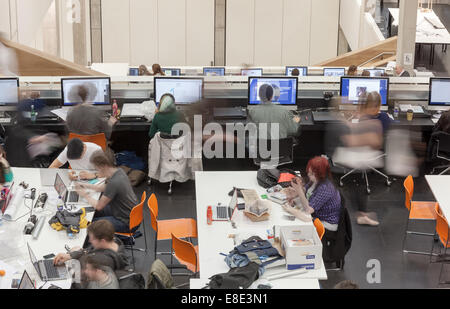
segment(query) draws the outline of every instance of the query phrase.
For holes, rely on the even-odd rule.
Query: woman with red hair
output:
[[[307,172],[309,180],[308,184],[304,185],[301,178],[297,178],[293,180],[291,187],[287,189],[287,193],[289,202],[292,206],[303,206],[303,211],[294,207],[283,206],[286,211],[302,220],[302,213],[305,211],[321,221],[326,229],[330,231],[337,231],[340,216],[341,206],[341,197],[339,192],[331,181],[331,175],[330,166],[327,158],[323,157],[315,157],[309,161],[307,168]]]

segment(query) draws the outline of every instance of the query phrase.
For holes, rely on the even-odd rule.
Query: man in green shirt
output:
[[[171,134],[172,128],[175,124],[180,122],[184,122],[184,115],[180,112],[176,110],[175,102],[175,98],[170,94],[165,94],[161,97],[158,110],[152,122],[149,135],[151,140],[158,132],[161,132]]]

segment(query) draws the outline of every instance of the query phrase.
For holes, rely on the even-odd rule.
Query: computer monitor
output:
[[[139,76],[139,68],[129,68],[129,76]]]
[[[181,69],[167,68],[163,68],[162,71],[164,72],[165,76],[181,76]]]
[[[367,69],[369,70],[366,70],[370,72],[370,76],[373,77],[379,77],[384,76],[382,75],[386,72],[385,71],[384,69]]]
[[[341,77],[341,89],[340,93],[342,98],[342,104],[351,104],[355,105],[359,104],[359,98],[365,94],[369,94],[371,92],[377,92],[381,95],[382,105],[387,106],[388,105],[389,83],[389,78],[383,78],[361,77]]]
[[[254,68],[252,69],[242,69],[241,71],[241,75],[244,76],[256,77],[263,76],[263,69],[261,68]]]
[[[203,68],[203,75],[206,76],[225,76],[225,67],[207,67]]]
[[[63,106],[72,106],[83,103],[78,95],[75,91],[76,87],[82,85],[86,87],[89,91],[88,98],[88,102],[92,103],[96,106],[107,107],[109,108],[111,105],[111,82],[109,77],[94,77],[92,78],[65,78],[61,79],[61,90],[63,101]]]
[[[154,82],[154,94],[155,102],[159,105],[160,100],[163,95],[168,93],[172,94],[175,98],[176,105],[188,105],[197,102],[201,100],[203,96],[203,92],[204,82],[203,78],[184,78],[180,77],[176,78],[160,77],[155,77]]]
[[[272,86],[274,90],[274,96],[272,100],[273,103],[282,105],[291,106],[297,106],[298,86],[298,78],[296,77],[250,77],[248,84],[249,85],[248,92],[248,99],[249,105],[258,105],[262,103],[259,94],[260,89],[264,84],[268,84]]]
[[[429,91],[429,107],[450,107],[450,78],[430,78]]]
[[[19,102],[19,78],[0,78],[0,111],[6,111],[11,110],[11,111],[16,109]]]
[[[286,69],[286,76],[292,76],[292,72],[294,69],[298,69],[299,71],[299,76],[307,76],[308,74],[308,68],[303,66],[287,66]]]
[[[346,73],[346,72],[345,68],[324,68],[323,73],[324,76],[338,76],[340,77],[345,75]]]

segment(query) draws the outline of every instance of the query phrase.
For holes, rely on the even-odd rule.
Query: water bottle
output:
[[[207,210],[207,223],[208,225],[212,225],[212,214],[213,216],[212,208],[210,205]]]
[[[394,109],[394,118],[398,118],[399,116],[399,109],[400,108],[396,107]]]
[[[30,118],[32,123],[36,122],[37,114],[34,108],[34,105],[32,105],[31,108]]]
[[[63,201],[61,196],[59,196],[57,202],[57,210],[59,211],[63,211],[64,209],[65,204],[64,201]]]

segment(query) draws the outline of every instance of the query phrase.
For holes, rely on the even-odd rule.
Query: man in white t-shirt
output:
[[[95,167],[90,163],[90,159],[92,155],[97,151],[102,149],[101,147],[95,144],[91,143],[84,143],[79,139],[75,138],[70,141],[67,146],[54,162],[53,162],[49,168],[60,168],[68,162],[73,170],[81,170],[79,178],[88,180],[97,178],[96,173],[91,173],[86,171],[94,171]],[[72,178],[76,178],[72,172],[71,174]]]

